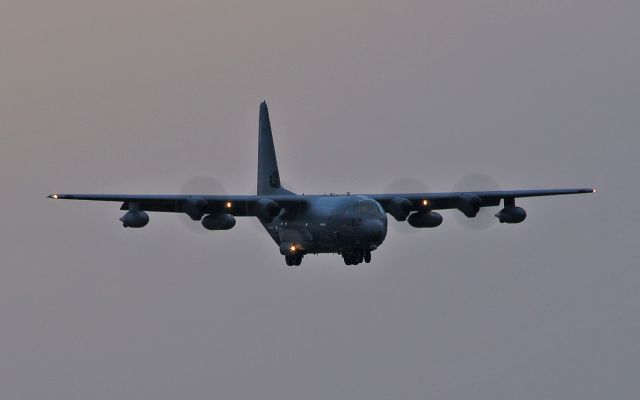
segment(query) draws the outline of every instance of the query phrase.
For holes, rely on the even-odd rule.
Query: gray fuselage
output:
[[[374,250],[383,242],[387,231],[387,219],[386,214],[378,202],[366,196],[358,195],[307,195],[304,207],[297,210],[285,209],[269,223],[262,223],[273,239],[280,247],[282,254],[286,254],[291,245],[296,246],[305,253],[341,253],[354,250]]]

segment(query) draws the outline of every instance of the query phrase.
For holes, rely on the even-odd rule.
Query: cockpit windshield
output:
[[[346,208],[345,212],[346,214],[364,216],[372,216],[379,215],[382,211],[378,203],[373,200],[361,200],[356,203]]]

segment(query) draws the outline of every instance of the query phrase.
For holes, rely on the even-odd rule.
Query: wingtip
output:
[[[59,197],[60,196],[56,193],[52,193],[47,196],[47,198],[54,199],[58,199]]]

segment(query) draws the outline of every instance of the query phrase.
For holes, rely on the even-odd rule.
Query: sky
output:
[[[639,157],[640,139],[640,2],[633,0],[292,1],[95,0],[26,1],[0,0],[0,295],[0,398],[13,399],[331,399],[638,399],[640,395]],[[520,225],[494,224],[485,230],[469,229],[447,210],[441,227],[410,232],[392,221],[385,243],[373,255],[372,263],[348,268],[337,255],[306,256],[301,267],[286,267],[277,247],[255,221],[243,219],[229,232],[204,232],[181,215],[153,214],[145,229],[123,229],[117,219],[122,213],[116,204],[46,200],[47,193],[178,193],[215,177],[229,193],[248,194],[255,190],[258,107],[263,99],[268,101],[283,186],[300,193],[384,192],[399,182],[420,184],[432,191],[449,191],[467,174],[487,174],[504,189],[598,187],[597,194],[520,200],[529,217]]]

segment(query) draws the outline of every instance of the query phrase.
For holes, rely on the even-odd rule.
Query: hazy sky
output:
[[[640,399],[640,180],[640,2],[580,0],[342,1],[25,1],[0,0],[0,261],[0,398],[5,399],[512,399]],[[177,193],[193,176],[215,176],[231,193],[249,193],[255,189],[258,103],[265,98],[269,103],[283,184],[297,192],[380,192],[398,177],[421,178],[432,191],[449,191],[462,175],[479,172],[491,175],[505,188],[599,187],[598,194],[520,201],[530,216],[521,226],[495,225],[483,232],[464,228],[446,211],[442,227],[409,234],[392,229],[369,265],[346,267],[338,256],[306,256],[302,268],[286,267],[275,243],[250,220],[241,220],[230,232],[204,232],[184,226],[184,216],[154,214],[145,230],[123,230],[117,219],[122,213],[115,204],[56,202],[43,198],[48,192]]]

